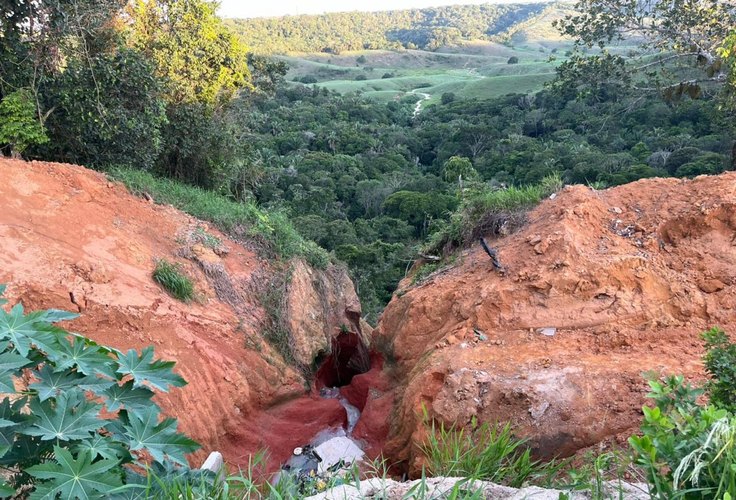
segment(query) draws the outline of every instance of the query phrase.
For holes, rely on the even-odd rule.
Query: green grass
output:
[[[503,426],[485,423],[478,425],[474,422],[471,427],[457,429],[453,427],[447,428],[442,424],[438,427],[433,424],[427,441],[422,448],[428,462],[428,473],[432,476],[461,477],[483,480],[519,488],[529,481],[539,485],[550,485],[566,463],[558,461],[542,462],[533,460],[525,440],[514,437],[509,423]]]
[[[511,186],[504,189],[490,189],[484,186],[477,188],[470,188],[464,193],[460,207],[452,214],[448,223],[444,223],[441,228],[430,236],[424,251],[431,254],[447,254],[459,247],[467,246],[481,236],[501,234],[501,226],[511,231],[524,223],[526,211],[538,204],[544,198],[562,188],[562,181],[559,175],[552,175],[543,179],[540,184],[520,187]]]
[[[171,295],[175,298],[184,302],[188,302],[192,300],[194,296],[194,287],[192,281],[185,275],[181,272],[179,266],[171,263],[161,258],[156,264],[156,267],[153,273],[153,279],[167,291]]]
[[[512,93],[532,93],[541,90],[546,82],[551,81],[554,77],[554,72],[539,74],[514,75],[491,77],[469,83],[459,92],[462,96],[470,98],[490,98],[503,96]]]
[[[361,92],[367,97],[382,102],[387,102],[397,96],[417,88],[424,83],[429,83],[420,91],[430,93],[433,97],[425,105],[437,102],[443,92],[454,92],[458,97],[479,98],[491,98],[513,93],[535,92],[541,90],[545,82],[554,78],[556,65],[564,58],[564,53],[571,43],[559,43],[555,61],[549,61],[550,50],[546,48],[544,53],[539,51],[540,46],[535,44],[512,47],[490,42],[476,42],[457,47],[448,47],[435,52],[418,50],[392,51],[363,51],[338,55],[314,54],[295,54],[278,57],[289,64],[288,80],[295,81],[307,75],[315,77],[319,86],[342,93]],[[519,64],[510,65],[506,62],[512,56],[519,58]],[[357,56],[365,56],[365,63],[356,65]],[[354,80],[358,74],[367,75],[367,80]],[[394,75],[390,78],[381,78],[386,73]]]
[[[509,45],[485,41],[469,42],[457,47],[446,47],[434,52],[419,50],[389,51],[383,50],[366,50],[335,55],[321,54],[294,54],[278,57],[289,64],[288,80],[295,81],[307,75],[315,77],[317,81],[315,85],[342,93],[361,92],[368,98],[381,102],[387,102],[416,88],[423,82],[431,85],[420,90],[433,96],[423,106],[439,102],[442,92],[454,92],[458,98],[494,98],[513,93],[532,93],[542,90],[545,83],[555,78],[555,68],[566,59],[565,52],[573,48],[571,41],[551,36],[552,32],[540,31],[540,26],[533,25],[523,30],[524,36],[515,35]],[[627,54],[634,46],[623,44],[610,48],[613,53]],[[520,59],[518,64],[506,64],[511,55]],[[367,58],[364,63],[355,65],[359,55]],[[365,74],[368,79],[355,81],[356,75]],[[381,78],[386,73],[394,75],[390,78]],[[556,10],[544,15],[554,17]],[[541,22],[545,27],[549,24],[548,19]]]
[[[213,223],[220,229],[237,239],[244,236],[260,244],[262,248],[282,258],[302,257],[314,267],[325,268],[329,262],[329,254],[313,242],[306,240],[298,233],[285,213],[278,211],[265,211],[252,202],[238,202],[211,191],[180,183],[174,180],[157,177],[146,171],[120,168],[114,168],[109,173],[113,178],[124,183],[133,194],[149,193],[157,203],[171,205],[193,216]]]
[[[357,81],[350,79],[336,79],[319,83],[315,85],[342,93],[361,92],[367,97],[385,102],[415,89],[429,94],[433,97],[429,103],[438,101],[443,92],[452,92],[461,97],[474,98],[490,98],[502,96],[512,93],[529,93],[541,90],[546,82],[554,78],[554,67],[547,63],[531,63],[516,65],[506,65],[483,69],[479,72],[472,72],[461,70],[448,70],[432,74],[424,72],[384,79],[380,78]]]

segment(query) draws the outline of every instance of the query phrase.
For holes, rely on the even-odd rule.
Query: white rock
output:
[[[323,460],[319,463],[318,470],[319,473],[324,473],[328,469],[342,460],[346,463],[350,464],[364,457],[364,453],[349,437],[336,437],[317,446],[314,451]]]
[[[220,453],[215,451],[211,453],[201,467],[201,469],[205,470],[209,470],[215,473],[219,472],[223,465],[223,457]]]
[[[590,498],[586,492],[580,492],[545,489],[533,486],[517,489],[482,481],[474,481],[462,478],[437,477],[424,480],[425,487],[421,489],[425,492],[421,500],[436,500],[448,497],[457,484],[461,491],[472,492],[481,492],[484,498],[498,500],[559,500],[562,493],[572,500],[586,500]],[[342,485],[304,500],[363,500],[367,498],[421,498],[414,495],[419,488],[421,481],[399,482],[390,479],[374,478],[352,485]],[[619,498],[625,500],[650,500],[646,485],[611,481],[603,484],[606,498]]]

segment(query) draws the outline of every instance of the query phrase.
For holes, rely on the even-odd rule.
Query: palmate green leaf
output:
[[[42,440],[56,439],[62,441],[90,438],[91,433],[102,427],[102,423],[98,418],[100,406],[87,400],[81,391],[75,390],[61,393],[55,401],[49,400],[42,402],[34,398],[30,401],[31,412],[35,419],[32,426],[22,431],[23,435],[40,436]]]
[[[56,371],[47,364],[36,375],[38,381],[30,384],[30,388],[36,390],[41,401],[57,396],[62,392],[77,388],[86,391],[90,391],[97,395],[101,394],[107,389],[116,384],[116,382],[96,376],[85,376],[66,370]]]
[[[0,497],[4,498],[9,497],[10,497],[16,494],[16,489],[12,487],[5,482],[5,480],[0,480]]]
[[[16,441],[16,434],[20,428],[25,427],[32,417],[21,412],[27,402],[27,398],[21,398],[11,403],[10,399],[6,397],[0,403],[0,420],[5,423],[0,427],[0,458],[4,457],[7,452],[11,449]],[[6,424],[11,421],[13,425]]]
[[[146,410],[139,415],[134,413],[122,412],[117,432],[124,434],[119,438],[128,441],[131,451],[146,450],[158,463],[163,463],[166,456],[178,464],[187,465],[185,454],[196,451],[201,445],[181,434],[176,432],[177,423],[175,419],[167,418],[159,423],[159,409],[150,405]]]
[[[86,376],[79,380],[78,387],[83,390],[90,391],[96,395],[94,396],[100,396],[108,389],[113,386],[117,385],[117,381],[110,380],[99,376]]]
[[[74,453],[79,453],[83,451],[87,451],[91,453],[92,459],[96,459],[98,456],[105,459],[110,459],[119,461],[130,459],[130,454],[126,448],[120,443],[115,441],[110,437],[97,434],[90,439],[86,439],[74,445],[71,449]]]
[[[0,419],[0,428],[5,428],[17,425],[14,421],[1,418]]]
[[[82,499],[107,498],[107,492],[123,485],[120,476],[109,471],[117,466],[120,461],[103,459],[92,463],[92,457],[90,451],[80,451],[75,459],[71,452],[56,445],[53,452],[56,460],[26,468],[27,472],[38,479],[47,480],[37,485],[36,490],[31,494],[30,499],[56,499],[60,497],[66,499],[78,498]]]
[[[30,384],[30,388],[35,389],[38,393],[39,401],[44,401],[50,398],[55,397],[61,392],[73,389],[78,385],[79,380],[83,377],[72,372],[66,371],[55,372],[50,366],[45,365],[39,372],[35,374],[39,381]]]
[[[54,441],[45,441],[36,436],[29,436],[16,433],[14,441],[10,450],[4,457],[0,458],[0,464],[9,467],[20,466],[24,471],[26,467],[39,463],[47,457],[52,456]]]
[[[79,336],[74,336],[71,342],[62,342],[57,355],[58,357],[56,361],[57,369],[71,368],[76,366],[78,371],[87,375],[101,374],[111,378],[115,378],[115,373],[112,367],[114,361],[109,354],[109,350],[103,348],[83,337]]]
[[[45,310],[32,313],[32,314],[36,315],[36,321],[39,322],[54,323],[62,321],[67,321],[75,319],[79,317],[79,314],[61,310],[49,309]]]
[[[103,395],[106,399],[105,403],[108,411],[114,412],[124,407],[128,411],[139,415],[152,405],[151,399],[154,394],[150,389],[143,387],[135,388],[132,381],[128,381],[121,386],[116,384],[104,391]]]
[[[175,363],[170,361],[153,360],[153,347],[148,347],[143,349],[140,356],[132,349],[128,351],[125,355],[119,358],[120,367],[116,372],[125,375],[132,375],[135,387],[150,386],[161,391],[168,392],[169,386],[181,387],[187,384],[181,376],[174,373],[172,369]]]
[[[10,314],[0,309],[0,339],[11,341],[18,352],[23,356],[28,356],[31,346],[35,345],[46,352],[53,352],[58,348],[59,342],[56,333],[45,320],[45,311],[36,312],[24,315],[23,306],[19,303],[11,309]]]
[[[18,354],[11,352],[5,352],[0,355],[0,392],[7,393],[15,393],[15,388],[12,377],[20,375],[20,369],[32,363],[30,360]]]

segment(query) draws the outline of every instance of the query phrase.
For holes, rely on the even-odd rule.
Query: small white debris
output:
[[[547,401],[543,401],[529,408],[529,413],[535,420],[540,418],[546,411],[550,407],[550,403]]]
[[[219,472],[223,465],[223,457],[221,453],[215,451],[211,453],[201,467],[202,470],[209,470],[215,473]]]
[[[548,327],[546,328],[542,328],[538,330],[538,334],[539,333],[543,335],[551,337],[555,335],[557,330],[556,328],[552,327]]]
[[[325,473],[329,469],[342,461],[347,465],[364,458],[364,453],[349,437],[337,437],[325,442],[315,448],[314,452],[321,460],[318,466],[318,473]]]

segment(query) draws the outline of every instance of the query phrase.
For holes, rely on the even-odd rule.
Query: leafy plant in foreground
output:
[[[39,122],[36,116],[36,110],[31,93],[28,89],[21,89],[7,95],[0,102],[0,144],[6,143],[10,145],[12,154],[19,157],[29,146],[36,144],[43,144],[49,141],[44,128]]]
[[[172,371],[174,363],[153,359],[153,347],[146,348],[140,354],[131,349],[126,353],[99,345],[91,340],[56,327],[53,323],[77,318],[76,314],[55,310],[26,313],[22,305],[17,303],[8,313],[0,308],[0,391],[9,395],[0,402],[0,465],[12,473],[0,494],[11,494],[20,487],[33,488],[29,498],[109,498],[114,495],[129,497],[135,489],[145,488],[145,479],[140,472],[152,467],[163,470],[188,469],[185,455],[200,447],[195,442],[176,431],[176,419],[160,419],[160,408],[152,400],[154,388],[165,392],[170,388],[183,386],[186,382]],[[0,285],[0,296],[6,287]],[[8,302],[0,298],[0,305]]]
[[[702,334],[707,352],[704,358],[705,368],[712,378],[706,386],[712,404],[725,409],[733,413],[736,409],[736,345],[730,342],[725,332],[719,328],[713,328]]]
[[[652,390],[648,396],[654,401],[655,407],[643,407],[644,419],[641,427],[642,435],[630,437],[629,442],[634,451],[636,462],[646,472],[652,495],[659,499],[692,498],[736,498],[736,418],[731,411],[733,398],[730,385],[733,375],[733,368],[728,363],[733,357],[736,348],[721,329],[713,329],[703,334],[707,351],[704,359],[706,367],[713,378],[705,386],[705,390],[693,387],[685,382],[683,376],[671,376],[661,381],[650,378],[649,383]],[[705,391],[710,398],[710,405],[698,405],[698,399]]]

